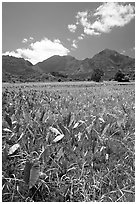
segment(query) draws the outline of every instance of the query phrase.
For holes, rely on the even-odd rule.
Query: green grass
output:
[[[2,165],[2,200],[10,202],[23,202],[27,201],[44,202],[64,202],[68,201],[75,202],[91,201],[96,202],[135,202],[135,153],[134,149],[135,143],[135,89],[134,84],[100,83],[78,82],[78,83],[18,84],[11,85],[9,84],[3,84],[2,111],[2,130],[3,134],[2,139],[2,150],[3,156]],[[17,146],[12,146],[16,144],[20,144]]]

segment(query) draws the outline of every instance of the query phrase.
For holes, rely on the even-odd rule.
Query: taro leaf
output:
[[[19,142],[25,134],[24,133],[23,131],[20,136],[16,142]]]
[[[36,183],[39,177],[40,173],[40,162],[39,161],[35,161],[33,164],[33,165],[30,171],[29,187],[30,190]]]
[[[10,129],[6,128],[4,128],[3,131],[12,133],[12,131]]]
[[[19,132],[19,128],[22,126],[18,123],[17,122],[14,128],[14,130],[16,133]]]
[[[73,128],[74,129],[78,127],[79,126],[79,122],[75,123],[75,124]]]
[[[5,115],[5,119],[8,124],[10,127],[11,129],[12,127],[12,121],[10,117],[6,114]]]
[[[103,137],[106,133],[108,129],[110,126],[110,124],[106,125],[106,126],[102,132],[101,137]]]
[[[57,135],[61,135],[61,134],[57,129],[53,127],[49,127],[50,130]]]
[[[15,154],[15,152],[20,146],[20,144],[16,143],[18,144],[15,144],[11,147],[10,148],[8,154],[8,155],[12,155],[14,152]]]
[[[67,126],[71,125],[70,124],[71,118],[71,111],[68,115],[67,120]]]
[[[3,150],[2,155],[2,162],[3,162],[7,161],[8,155],[7,148],[7,144]]]
[[[46,147],[42,146],[42,152],[39,157],[39,159],[42,158],[44,162],[44,164],[47,160],[49,156],[49,149]]]
[[[64,134],[61,134],[57,136],[53,141],[55,143],[60,141],[64,136]]]
[[[58,125],[64,135],[68,137],[70,136],[70,130],[61,123],[58,124]]]
[[[86,130],[89,135],[93,127],[93,124],[90,124],[87,128],[86,126]]]
[[[30,175],[30,171],[32,166],[32,163],[30,161],[26,161],[25,167],[24,170],[24,177],[23,180],[27,183],[25,184],[29,184]]]
[[[58,162],[63,155],[64,155],[63,148],[64,147],[61,147],[58,152],[56,158],[57,156],[57,160]]]
[[[74,129],[80,126],[85,123],[84,121],[80,120],[76,123],[75,124],[73,128]]]
[[[72,127],[73,126],[75,121],[75,117],[74,114],[71,114],[71,115],[68,127]]]
[[[45,112],[45,111],[44,109],[39,120],[42,122]]]
[[[71,119],[71,111],[68,115],[63,118],[63,124],[68,127],[70,123]]]

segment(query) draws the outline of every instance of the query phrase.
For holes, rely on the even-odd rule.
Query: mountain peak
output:
[[[107,49],[105,49],[98,53],[99,54],[115,54],[115,53],[119,54],[117,51],[106,48]]]

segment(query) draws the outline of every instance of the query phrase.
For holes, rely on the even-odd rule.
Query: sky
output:
[[[61,55],[59,56],[70,55],[78,59],[92,58],[94,55],[107,48],[113,50],[115,50],[122,54],[135,58],[135,4],[131,2],[125,2],[121,3],[117,2],[2,2],[2,54],[18,57],[21,57],[35,64],[48,58],[54,55]]]

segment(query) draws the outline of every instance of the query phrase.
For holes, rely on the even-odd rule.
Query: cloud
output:
[[[92,13],[88,11],[83,11],[85,12],[78,12],[76,16],[77,20],[77,26],[79,24],[80,26],[81,24],[84,30],[84,34],[89,35],[99,35],[98,31],[97,33],[93,28],[92,30],[92,25],[89,19],[90,19],[90,18],[92,14]],[[80,37],[79,39],[81,39]]]
[[[83,40],[85,36],[86,35],[82,33],[79,37],[78,35],[78,40]]]
[[[19,58],[22,56],[18,53],[14,51],[7,51],[4,53],[2,53],[2,55],[6,55],[13,56]]]
[[[88,22],[88,11],[83,11],[85,12],[78,12],[76,16],[77,20],[76,24],[78,24],[76,25],[80,24],[84,27],[89,27],[90,24]]]
[[[27,43],[33,41],[35,39],[32,37],[28,38],[30,39],[24,38],[22,41],[22,43]]]
[[[68,26],[68,30],[69,28],[70,32],[74,32],[73,33],[76,31],[77,27],[77,26],[73,24],[69,25]]]
[[[61,44],[60,40],[56,39],[53,41],[49,40],[48,38],[44,38],[43,40],[37,41],[33,43],[29,44],[28,48],[20,48],[15,50],[17,51],[8,51],[2,54],[4,55],[8,55],[18,57],[23,57],[23,58],[28,60],[32,63],[35,64],[48,58],[54,55],[61,55],[59,56],[67,55],[70,51]]]
[[[59,39],[55,39],[54,42],[55,43],[59,43],[60,45],[61,41]]]
[[[78,36],[78,40],[83,40],[83,37],[82,36]]]
[[[77,48],[79,46],[77,45],[78,41],[77,40],[73,40],[72,45],[70,45],[74,48]]]
[[[22,41],[22,43],[27,43],[28,42],[27,38],[24,38]]]
[[[84,31],[84,33],[88,35],[100,35],[100,33],[99,32],[95,32],[94,29],[86,28],[85,26]]]
[[[35,39],[32,37],[30,37],[29,40],[32,41]]]
[[[135,9],[134,6],[129,4],[127,5],[122,4],[115,2],[108,2],[103,4],[99,7],[97,8],[95,14],[94,12],[94,16],[98,16],[98,20],[97,20],[91,25],[91,29],[92,28],[98,31],[98,32],[102,32],[106,33],[111,31],[113,27],[122,27],[129,23],[135,16],[134,11],[135,13]]]
[[[108,33],[115,27],[122,27],[129,23],[135,16],[135,8],[133,5],[129,4],[114,2],[106,2],[108,3],[104,3],[97,8],[96,10],[92,11],[79,11],[76,16],[76,25],[78,26],[82,26],[83,28],[84,34],[93,36],[94,35],[99,35],[102,33]]]

